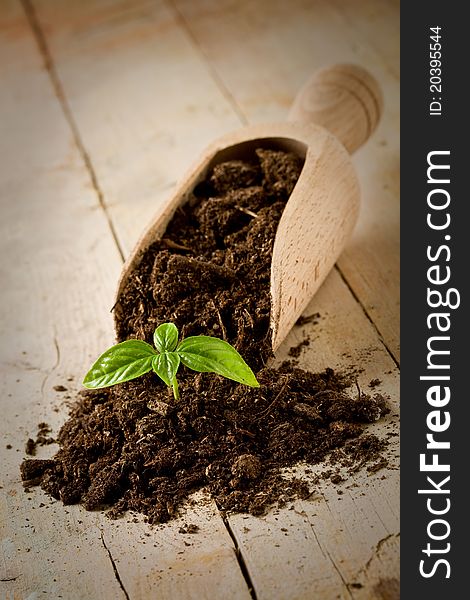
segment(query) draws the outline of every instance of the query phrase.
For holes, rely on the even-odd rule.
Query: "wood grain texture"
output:
[[[333,2],[294,0],[288,3],[280,1],[236,2],[229,0],[170,0],[190,35],[195,41],[246,122],[276,122],[284,119],[297,92],[312,72],[324,66],[343,62],[360,64],[374,75],[383,91],[384,101],[383,116],[374,136],[353,158],[362,188],[362,201],[360,217],[353,237],[337,263],[339,268],[395,358],[399,362],[399,84],[399,13],[396,6],[387,2],[337,0]]]
[[[79,390],[82,375],[100,352],[114,341],[111,309],[115,286],[122,263],[96,192],[38,52],[34,38],[19,3],[5,2],[0,50],[2,57],[0,95],[0,109],[2,116],[0,193],[2,198],[0,236],[2,296],[1,301],[1,373],[2,419],[0,527],[1,531],[0,594],[2,598],[61,598],[73,600],[144,598],[194,598],[250,597],[236,558],[233,543],[212,503],[205,503],[164,530],[154,542],[149,540],[149,527],[142,522],[112,522],[101,513],[89,513],[80,507],[63,507],[36,488],[26,495],[18,477],[26,438],[35,436],[38,422],[49,422],[55,434],[67,416],[67,400]],[[177,532],[185,520],[199,524],[201,533],[195,541]],[[38,457],[49,457],[56,448],[49,446],[39,451]],[[53,386],[66,384],[67,393],[55,391]]]
[[[250,158],[258,146],[269,144],[274,148],[295,152],[305,160],[301,173],[280,220],[274,243],[271,270],[271,296],[272,300],[271,321],[273,349],[276,351],[328,274],[349,239],[356,221],[359,207],[359,186],[348,153],[335,137],[321,127],[293,122],[248,126],[221,137],[208,147],[185,176],[167,201],[161,204],[157,213],[147,226],[126,262],[118,285],[117,299],[125,287],[142,255],[154,241],[161,238],[177,207],[186,203],[197,183],[203,180],[214,164],[233,158],[241,159]]]
[[[168,527],[152,530],[140,522],[109,523],[102,515],[56,505],[36,490],[29,502],[18,485],[17,472],[24,440],[42,419],[57,427],[65,418],[64,400],[51,387],[71,375],[70,392],[77,388],[80,375],[112,338],[111,306],[120,267],[119,254],[96,195],[100,194],[114,225],[120,245],[127,255],[158,206],[200,151],[215,138],[245,122],[282,121],[297,90],[315,67],[338,61],[357,62],[371,69],[385,91],[384,117],[375,135],[354,159],[363,191],[363,209],[354,237],[338,263],[342,272],[332,272],[305,313],[320,312],[319,323],[293,329],[279,353],[281,360],[290,347],[310,335],[310,347],[300,355],[301,366],[317,371],[325,366],[363,366],[357,382],[367,392],[370,379],[380,378],[379,391],[389,395],[394,413],[374,427],[381,436],[390,435],[390,467],[373,474],[361,473],[338,488],[325,481],[312,498],[261,519],[232,514],[228,521],[259,599],[330,598],[397,598],[398,569],[397,370],[387,348],[397,356],[397,196],[398,109],[396,8],[392,3],[346,2],[215,2],[209,0],[166,2],[90,0],[79,1],[39,0],[33,3],[84,151],[96,176],[95,187],[59,110],[18,5],[9,1],[0,70],[0,97],[7,108],[9,141],[1,150],[4,237],[2,280],[7,283],[2,301],[6,349],[2,371],[4,397],[8,397],[7,440],[14,448],[5,453],[3,561],[7,568],[1,590],[14,591],[22,598],[45,589],[51,597],[92,598],[250,598],[228,534],[212,503],[205,503]],[[176,534],[182,521],[199,523],[202,533],[189,537]],[[16,250],[27,240],[24,259]]]
[[[380,119],[382,100],[379,86],[367,71],[356,66],[343,64],[319,70],[296,95],[287,123],[246,127],[224,136],[209,146],[182,180],[167,201],[162,203],[126,261],[117,290],[118,299],[141,256],[155,240],[160,239],[176,209],[188,201],[197,183],[204,179],[212,166],[226,159],[251,159],[257,145],[262,146],[268,142],[277,148],[292,151],[305,161],[298,181],[280,220],[274,243],[271,271],[271,324],[273,350],[277,349],[314,295],[339,257],[350,237],[357,219],[359,207],[359,187],[349,156],[341,145],[351,153],[366,142]]]
[[[231,598],[245,600],[250,600],[251,596],[238,564],[233,543],[213,502],[199,493],[192,498],[197,503],[196,507],[190,508],[178,519],[163,526],[151,528],[138,519],[117,522],[107,527],[105,533],[106,546],[115,565],[125,590],[131,600],[149,600],[155,598],[166,600],[182,599],[197,600],[201,598],[205,600]],[[195,525],[200,529],[194,534],[181,534],[179,530],[185,522]],[[99,572],[95,577],[100,578]]]
[[[1,558],[0,593],[3,598],[124,598],[100,538],[100,520],[91,514],[80,518],[80,511],[67,509],[38,492],[26,495],[19,480],[19,468],[27,436],[34,436],[38,422],[47,421],[55,430],[67,413],[63,397],[52,389],[72,375],[75,379],[66,385],[76,390],[76,380],[98,348],[112,339],[106,291],[119,271],[119,259],[105,222],[97,209],[96,199],[47,76],[43,69],[30,29],[17,2],[5,2],[2,7],[0,111],[2,115],[0,194],[2,198],[0,226],[1,266],[1,396],[2,400],[1,437]],[[82,574],[96,568],[103,574],[101,578],[83,578]],[[92,250],[97,259],[92,263],[86,258]],[[93,302],[87,301],[93,290]]]
[[[275,2],[237,3],[214,0],[105,3],[93,1],[61,3],[57,0],[43,0],[37,7],[68,98],[99,179],[125,255],[131,251],[142,229],[201,150],[217,136],[244,123],[283,121],[297,91],[315,69],[336,62],[358,62],[373,73],[384,92],[384,116],[372,141],[353,158],[363,189],[361,214],[354,236],[337,264],[393,355],[399,361],[399,266],[398,81],[398,11],[386,2],[360,2],[356,6],[346,2]]]
[[[239,126],[239,119],[211,76],[207,66],[163,0],[125,0],[121,2],[44,0],[35,4],[68,103],[80,133],[86,151],[93,165],[108,211],[115,225],[118,239],[125,256],[130,253],[144,227],[150,220],[160,203],[164,202],[185,171],[203,149],[218,136]]]
[[[377,342],[375,327],[366,321],[361,307],[357,303],[344,301],[350,291],[337,273],[333,270],[307,309],[306,314],[320,314],[315,325],[308,324],[293,329],[278,353],[279,362],[287,357],[288,349],[310,336],[310,344],[300,355],[300,367],[315,371],[330,366],[334,368],[359,367],[364,370],[356,376],[362,393],[383,393],[389,397],[392,411],[384,420],[370,427],[370,431],[389,440],[387,455],[389,466],[373,474],[364,470],[348,477],[344,483],[335,486],[328,480],[313,484],[312,500],[293,503],[260,519],[248,519],[242,515],[230,515],[229,522],[245,560],[259,599],[284,598],[306,600],[310,598],[388,598],[376,591],[383,585],[396,591],[388,597],[398,599],[396,585],[399,580],[399,476],[398,413],[399,407],[397,390],[399,375],[395,365],[385,347]],[[313,476],[326,470],[328,466],[309,467]],[[381,383],[373,392],[368,385],[376,377]],[[350,394],[358,393],[353,387]]]
[[[288,115],[288,120],[307,124],[312,123],[322,126],[335,136],[345,147],[352,154],[367,141],[375,130],[380,120],[383,108],[383,99],[382,92],[377,82],[368,71],[358,65],[340,63],[319,70],[307,81],[296,95]]]

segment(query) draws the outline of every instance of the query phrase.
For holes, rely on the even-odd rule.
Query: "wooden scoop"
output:
[[[381,91],[375,79],[361,67],[344,64],[327,68],[320,71],[304,86],[295,99],[288,118],[289,122],[248,126],[223,136],[209,146],[179,185],[175,192],[159,210],[124,265],[117,292],[118,300],[132,271],[138,264],[143,252],[156,240],[162,237],[177,207],[186,203],[197,184],[204,179],[216,164],[233,159],[249,159],[255,156],[255,149],[260,147],[294,152],[305,161],[299,178],[282,214],[274,242],[271,270],[271,322],[273,351],[277,349],[314,295],[341,253],[353,230],[359,211],[359,184],[349,155],[367,140],[379,121],[382,105]]]

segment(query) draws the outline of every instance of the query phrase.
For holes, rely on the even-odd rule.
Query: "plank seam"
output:
[[[106,551],[111,562],[116,579],[120,586],[125,596],[126,600],[130,600],[130,597],[124,586],[115,562],[110,551],[105,542],[104,538],[104,534],[102,530],[100,530],[100,537],[102,544]]]
[[[236,558],[240,568],[242,575],[248,587],[248,590],[252,599],[257,600],[257,595],[250,575],[247,566],[240,548],[235,535],[231,527],[227,517],[222,513],[220,513],[224,524],[230,536],[234,546],[234,550]]]
[[[234,97],[223,81],[200,45],[197,38],[190,28],[189,24],[172,0],[164,0],[167,6],[174,16],[176,21],[187,35],[192,45],[202,58],[211,77],[224,97],[228,102],[239,119],[242,125],[249,125],[248,120],[236,101]],[[243,577],[247,585],[250,595],[253,600],[257,600],[257,595],[241,550],[239,546],[235,535],[226,516],[219,511],[226,529],[233,543],[236,559]]]
[[[347,280],[340,267],[336,263],[335,268],[339,275],[342,280],[345,284],[355,300],[362,309],[363,313],[374,329],[377,335],[379,340],[385,349],[397,368],[400,369],[400,362],[395,356],[392,350],[388,346],[381,333],[377,325],[369,314],[367,310],[352,287]]]
[[[325,558],[329,560],[332,566],[337,573],[343,584],[345,590],[350,598],[353,599],[353,596],[349,588],[349,586],[342,573],[338,566],[336,564],[331,555],[327,549],[323,547],[319,540],[313,525],[304,510],[303,512],[306,520],[321,551]]]
[[[236,101],[235,98],[220,76],[209,58],[199,43],[198,39],[191,29],[189,24],[182,13],[174,3],[172,0],[164,0],[170,10],[173,14],[177,22],[185,32],[196,50],[203,59],[206,66],[207,70],[225,99],[227,100],[238,117],[242,125],[248,125],[249,123],[246,116]]]
[[[125,256],[117,235],[117,233],[105,202],[103,191],[101,190],[96,173],[79,132],[77,124],[74,118],[56,68],[43,31],[40,24],[37,14],[31,0],[20,0],[27,19],[32,31],[46,70],[51,81],[56,96],[62,109],[65,118],[71,130],[73,138],[89,176],[93,188],[97,196],[99,204],[104,214],[112,236],[115,242],[122,261],[124,262]]]
[[[172,0],[164,0],[169,8],[173,13],[177,21],[187,34],[196,49],[204,60],[208,70],[221,92],[228,101],[239,118],[243,125],[248,125],[249,121],[236,101],[236,99],[225,84],[198,41],[183,13],[181,12]],[[366,317],[372,325],[377,334],[380,341],[396,366],[400,369],[400,363],[386,343],[378,327],[368,313],[365,307],[349,283],[340,268],[336,265],[337,270],[353,297],[362,309]],[[367,113],[369,130],[371,126],[371,124]],[[373,97],[374,104],[376,105],[376,101]]]

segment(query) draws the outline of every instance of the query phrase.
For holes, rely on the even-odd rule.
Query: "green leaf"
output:
[[[169,386],[174,385],[174,380],[180,364],[180,356],[175,352],[164,352],[153,357],[152,364],[153,369],[158,376]]]
[[[120,383],[131,380],[148,372],[152,369],[152,360],[156,353],[153,347],[149,344],[141,340],[127,340],[110,348],[99,357],[84,378],[83,385],[88,388],[94,389],[108,387]]]
[[[207,336],[193,336],[185,339],[180,343],[176,350],[180,357],[183,364],[193,370],[200,372],[214,372],[227,378],[252,387],[260,387],[253,372],[240,355],[231,345],[220,339]]]
[[[166,352],[170,352],[174,351],[177,345],[178,341],[178,330],[176,326],[172,323],[165,323],[156,328],[153,338],[155,347],[160,353]]]

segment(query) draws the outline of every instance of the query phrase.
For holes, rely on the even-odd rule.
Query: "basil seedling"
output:
[[[186,338],[178,344],[178,329],[173,323],[164,323],[155,330],[153,338],[155,347],[141,340],[128,340],[111,347],[100,356],[84,378],[83,385],[88,388],[95,389],[107,387],[134,379],[152,370],[169,386],[173,388],[174,399],[179,400],[178,383],[176,377],[177,372],[181,363],[192,370],[199,372],[212,372],[250,387],[260,387],[253,372],[240,355],[230,344],[218,338],[200,335]]]

